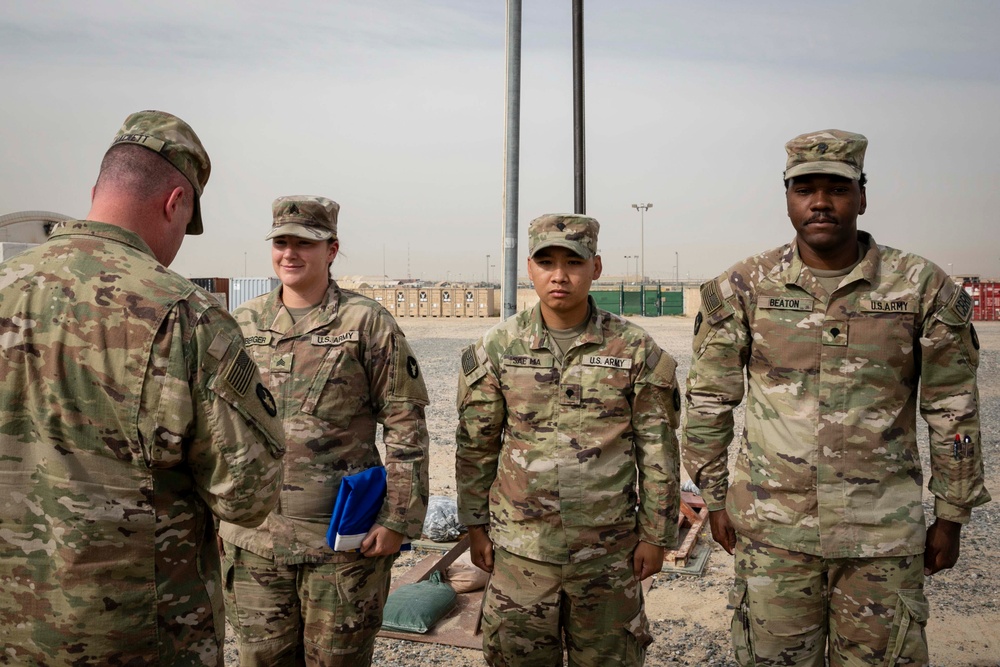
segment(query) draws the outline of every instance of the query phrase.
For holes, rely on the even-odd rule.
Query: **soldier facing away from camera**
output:
[[[492,574],[483,609],[484,653],[490,666],[562,665],[564,641],[572,666],[641,665],[650,641],[640,582],[661,569],[665,550],[675,543],[679,505],[677,428],[681,406],[674,361],[638,326],[598,308],[589,294],[590,283],[601,275],[601,258],[597,253],[598,221],[582,215],[544,215],[530,224],[528,271],[541,302],[495,327],[463,352],[459,380],[456,472],[460,520],[469,527],[473,563]]]
[[[877,244],[869,233],[857,230],[857,219],[867,208],[864,136],[835,129],[803,134],[786,143],[785,197],[796,238],[786,245],[746,259],[702,286],[693,344],[694,357],[688,383],[684,446],[685,466],[706,499],[714,539],[735,556],[732,637],[740,665],[824,666],[909,665],[927,665],[925,576],[953,566],[958,558],[961,525],[969,521],[971,509],[991,499],[983,484],[976,377],[979,344],[970,322],[972,299],[939,268],[922,257]],[[916,424],[917,407],[930,428],[930,479],[936,520],[925,530]],[[738,446],[733,481],[729,481],[726,452],[733,437],[733,409],[742,402],[747,381],[746,425]]]
[[[1,664],[76,665],[222,665],[223,607],[214,518],[251,526],[263,521],[276,501],[281,483],[282,436],[271,399],[243,346],[239,327],[212,296],[168,268],[186,234],[202,233],[200,198],[211,168],[208,157],[193,129],[177,117],[156,110],[130,114],[104,157],[86,220],[63,223],[46,242],[0,265],[0,659]]]

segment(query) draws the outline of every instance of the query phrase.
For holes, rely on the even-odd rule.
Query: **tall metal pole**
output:
[[[519,131],[520,97],[521,31],[521,0],[507,0],[506,87],[506,109],[505,124],[503,217],[504,221],[502,256],[503,280],[501,287],[502,316],[505,320],[515,314],[517,306],[517,254],[519,183]]]
[[[644,246],[644,215],[645,211],[652,207],[653,203],[638,203],[631,206],[640,212],[641,220],[641,249],[640,253],[642,269],[640,276],[640,284],[644,284],[645,279],[644,262],[645,257]]]
[[[573,0],[572,9],[573,39],[572,38],[573,56],[574,129],[574,188],[575,196],[574,211],[578,214],[586,214],[586,179],[584,77],[584,51],[583,0]]]
[[[490,254],[486,254],[486,274],[485,282],[487,287],[489,286],[489,282],[490,274],[489,276],[490,266]]]

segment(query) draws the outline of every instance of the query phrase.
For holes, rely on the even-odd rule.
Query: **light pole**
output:
[[[629,260],[634,259],[634,256],[625,255],[624,258],[626,262],[625,281],[626,285],[629,281],[629,274],[630,270],[629,265]]]
[[[644,284],[645,277],[644,266],[644,213],[654,205],[651,203],[638,203],[631,206],[640,212],[641,220],[641,248],[640,253],[642,265],[642,268],[640,276],[640,284]]]
[[[679,283],[679,252],[675,250],[675,283]]]
[[[486,254],[486,284],[488,287],[489,283],[490,263],[490,254]]]

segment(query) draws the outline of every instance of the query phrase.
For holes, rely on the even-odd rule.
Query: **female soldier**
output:
[[[283,421],[287,452],[284,462],[284,486],[277,508],[254,530],[223,523],[219,531],[225,542],[225,592],[227,617],[237,636],[241,665],[369,665],[390,582],[390,570],[404,538],[419,538],[427,503],[428,438],[424,410],[429,398],[415,357],[393,317],[375,301],[340,288],[330,276],[330,267],[338,252],[337,223],[339,204],[323,197],[289,195],[273,202],[272,263],[281,285],[267,295],[249,301],[234,312],[245,336],[245,344],[276,401],[275,409]],[[378,517],[357,551],[334,551],[327,545],[326,535],[341,478],[382,464],[375,442],[377,422],[383,426],[388,489]]]

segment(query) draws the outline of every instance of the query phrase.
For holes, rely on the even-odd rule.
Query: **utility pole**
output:
[[[645,256],[644,249],[644,213],[654,205],[651,203],[638,203],[631,206],[640,212],[641,220],[641,249],[640,254],[642,265],[642,269],[639,280],[640,284],[644,284],[645,280],[644,261]]]
[[[585,139],[585,93],[584,60],[584,0],[573,0],[572,7],[573,88],[574,136],[574,212],[578,214],[586,214],[586,162]]]
[[[502,254],[503,278],[501,284],[502,316],[505,320],[517,311],[517,278],[519,175],[519,162],[521,63],[521,33],[522,13],[521,0],[507,0],[506,15],[507,22],[506,37],[506,59],[504,171],[503,213],[504,222]]]

